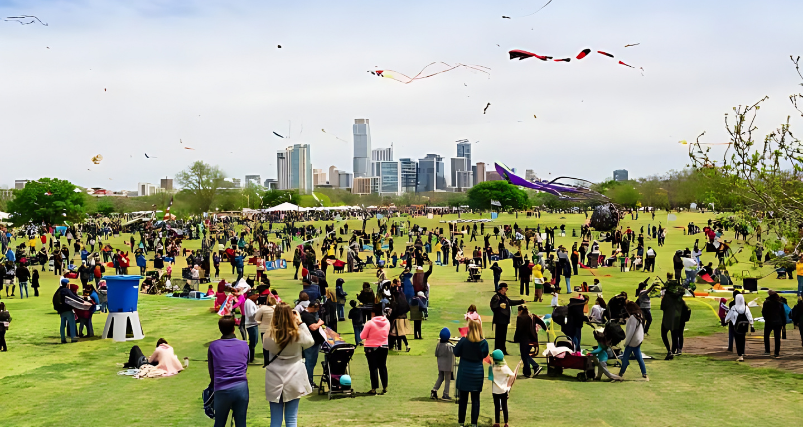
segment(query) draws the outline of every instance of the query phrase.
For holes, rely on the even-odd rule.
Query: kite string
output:
[[[406,74],[393,70],[385,70],[402,76],[408,79],[406,82],[402,80],[393,77],[392,75],[387,77],[405,84],[408,84],[416,80],[427,78],[462,67],[470,68],[476,71],[482,72],[490,75],[487,71],[479,69],[477,67],[489,69],[491,68],[477,65],[467,65],[459,63],[453,66],[444,62],[432,62],[420,70],[417,74],[412,77],[406,75]],[[442,64],[449,68],[423,76],[422,75],[428,68],[436,64]]]

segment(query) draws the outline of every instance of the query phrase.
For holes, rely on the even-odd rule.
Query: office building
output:
[[[173,190],[173,179],[165,178],[164,178],[160,180],[160,187],[166,191],[168,191],[168,192]]]
[[[328,172],[329,176],[328,177],[329,184],[333,187],[339,187],[339,172],[337,168],[333,165],[329,167]]]
[[[537,180],[534,170],[530,169],[526,169],[525,172],[525,180],[532,182]]]
[[[137,183],[137,196],[148,196],[153,195],[159,193],[161,189],[155,185],[150,183]]]
[[[616,181],[627,181],[628,179],[628,171],[623,169],[619,170],[615,170],[613,173],[613,180]]]
[[[245,187],[252,186],[262,186],[262,180],[260,175],[245,175],[244,184],[245,182]]]
[[[482,162],[478,162],[475,166],[474,177],[474,185],[475,185],[486,180],[486,164]]]
[[[473,186],[473,172],[470,170],[461,170],[456,173],[456,185],[454,185],[457,191],[465,191]]]
[[[15,186],[14,188],[18,190],[23,189],[29,181],[30,180],[15,180]]]
[[[417,192],[441,191],[445,191],[447,187],[444,168],[443,157],[436,154],[427,154],[427,156],[419,160]]]
[[[454,187],[458,187],[457,182],[457,178],[458,172],[464,172],[470,170],[468,162],[466,158],[462,157],[456,157],[450,159],[451,172],[451,185]]]
[[[379,161],[393,161],[393,150],[392,146],[389,148],[383,148],[373,149],[371,153],[372,153],[372,161],[376,162]]]
[[[338,187],[345,189],[351,188],[353,183],[353,174],[348,172],[342,171],[338,171]]]
[[[502,178],[499,173],[494,170],[492,171],[487,171],[485,175],[485,181],[493,181],[502,180]]]
[[[418,166],[417,162],[409,158],[404,158],[399,161],[400,165],[401,187],[401,192],[416,192],[418,180]]]
[[[277,190],[279,189],[278,185],[278,181],[275,179],[271,179],[269,178],[264,180],[263,185],[267,190]]]
[[[364,195],[371,194],[379,192],[380,177],[355,177],[353,180],[352,193],[355,194]]]
[[[353,128],[353,141],[354,145],[353,158],[353,173],[355,178],[368,176],[371,172],[371,158],[372,154],[369,121],[368,119],[356,119]]]
[[[467,159],[467,164],[471,166],[471,143],[467,140],[464,139],[457,141],[457,157],[463,157]]]
[[[401,166],[399,161],[379,161],[375,163],[375,169],[377,170],[379,179],[379,191],[380,195],[398,195],[402,192],[401,185]]]
[[[303,193],[311,193],[313,186],[313,177],[311,163],[310,148],[308,144],[295,144],[277,152],[277,181],[281,190],[296,189]]]
[[[322,185],[326,185],[327,183],[327,178],[328,174],[321,169],[313,169],[312,175],[313,177],[313,186],[316,187]]]

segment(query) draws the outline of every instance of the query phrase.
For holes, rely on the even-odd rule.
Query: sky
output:
[[[313,167],[326,170],[332,165],[351,172],[353,146],[351,133],[354,118],[370,118],[373,149],[394,145],[396,159],[436,153],[448,158],[456,156],[455,140],[473,141],[473,162],[502,162],[521,171],[532,169],[542,178],[564,175],[599,181],[610,177],[614,169],[628,169],[632,178],[682,169],[688,164],[687,148],[677,143],[706,132],[703,142],[728,142],[723,117],[734,107],[770,96],[760,111],[759,132],[772,130],[794,112],[787,96],[803,90],[788,55],[803,55],[799,17],[803,15],[803,1],[716,1],[556,0],[530,17],[547,0],[349,1],[270,0],[191,1],[0,0],[0,16],[36,15],[48,26],[0,20],[0,185],[13,186],[14,179],[63,178],[82,186],[134,191],[138,182],[159,183],[199,159],[220,167],[230,178],[259,173],[264,178],[276,177],[276,151],[294,143],[310,143]],[[407,85],[371,75],[367,70],[387,69],[413,75],[430,62],[475,64],[490,68],[490,75],[459,69]],[[583,48],[614,53],[615,61],[597,54],[569,63],[509,60],[508,50],[521,49],[552,57],[574,57]],[[89,160],[98,153],[105,159],[97,166]],[[793,132],[803,119],[792,115]],[[618,59],[638,68],[631,69],[617,64]]]

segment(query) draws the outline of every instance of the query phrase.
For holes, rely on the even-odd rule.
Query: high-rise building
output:
[[[457,157],[463,157],[467,159],[468,165],[471,165],[471,144],[468,140],[465,139],[457,141]]]
[[[311,163],[310,148],[309,144],[295,144],[277,152],[277,170],[279,186],[280,190],[295,189],[302,193],[311,193],[313,186],[313,179]]]
[[[447,186],[446,183],[443,157],[436,154],[427,154],[427,156],[419,160],[417,192],[441,191],[445,191]]]
[[[475,167],[476,167],[476,170],[474,174],[474,185],[475,185],[486,180],[486,167],[485,163],[481,162],[478,162]]]
[[[473,172],[470,170],[464,170],[456,172],[456,184],[454,187],[459,191],[465,191],[473,186]]]
[[[275,190],[279,189],[278,185],[278,181],[275,179],[272,179],[268,178],[264,180],[263,185],[266,189],[271,190]]]
[[[260,175],[246,175],[245,178],[245,186],[247,187],[252,185],[255,186],[262,186],[262,180]]]
[[[398,195],[402,192],[401,185],[402,181],[401,174],[401,164],[397,161],[377,161],[375,168],[377,170],[379,179],[380,179],[378,192],[382,195]]]
[[[328,168],[329,174],[329,184],[333,187],[339,187],[339,176],[338,169],[333,165]]]
[[[404,158],[399,161],[400,165],[401,185],[401,192],[416,192],[418,180],[418,166],[417,162],[409,158]]]
[[[613,180],[616,181],[627,181],[628,179],[628,171],[623,169],[619,170],[614,170],[613,175]]]
[[[535,174],[534,170],[530,169],[526,169],[525,172],[525,179],[532,182],[536,180],[537,180],[536,174]]]
[[[469,170],[469,164],[468,160],[464,157],[456,157],[451,159],[451,185],[454,187],[459,187],[457,178],[458,172],[464,172]]]
[[[499,173],[494,170],[492,171],[487,171],[485,175],[485,181],[493,181],[502,180],[502,178]]]
[[[328,174],[321,169],[313,169],[312,175],[313,177],[313,186],[316,187],[322,185],[326,185],[327,183],[327,176]]]
[[[338,171],[338,186],[343,189],[352,188],[353,180],[353,174],[348,172],[342,171]]]
[[[353,141],[354,145],[353,158],[353,172],[355,178],[368,176],[371,171],[371,155],[372,155],[369,119],[356,119],[353,128]]]
[[[164,178],[160,180],[160,187],[165,190],[168,191],[172,191],[173,189],[173,179],[165,178]]]
[[[380,177],[355,177],[353,180],[352,193],[362,195],[378,193],[379,189]]]
[[[159,193],[161,189],[155,185],[150,183],[138,183],[137,188],[137,196],[147,196]]]
[[[389,148],[380,148],[371,150],[372,156],[372,161],[376,162],[377,161],[393,161],[393,148],[392,146]]]
[[[15,180],[15,189],[19,190],[24,188],[29,181],[30,180],[26,180],[22,179],[23,180]]]

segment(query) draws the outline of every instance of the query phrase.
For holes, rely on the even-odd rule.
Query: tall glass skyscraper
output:
[[[367,177],[371,172],[371,161],[372,155],[369,119],[356,119],[353,128],[353,141],[354,145],[353,160],[353,173],[354,178],[363,177]]]
[[[471,144],[467,139],[457,141],[457,157],[463,157],[467,159],[467,167],[470,169],[472,165],[471,150]]]
[[[313,188],[313,181],[310,148],[309,144],[296,144],[283,150],[277,151],[277,168],[279,189],[296,189],[303,193],[311,193]]]
[[[445,176],[445,170],[443,161],[443,157],[436,154],[427,154],[427,156],[419,160],[417,192],[441,191],[445,191],[447,186]]]

